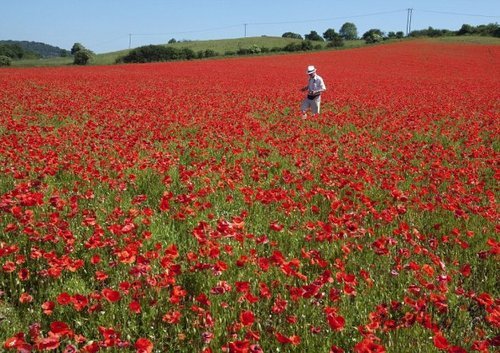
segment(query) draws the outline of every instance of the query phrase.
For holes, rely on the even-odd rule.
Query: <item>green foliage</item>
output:
[[[314,41],[323,41],[323,38],[315,31],[311,31],[310,33],[305,35],[305,39],[307,40]]]
[[[172,44],[177,42],[178,41],[174,38],[173,38],[169,40],[168,43],[168,44]]]
[[[5,66],[10,66],[12,61],[13,60],[9,57],[4,55],[0,55],[0,67]]]
[[[452,31],[444,29],[433,29],[435,28],[429,26],[427,29],[412,31],[410,34],[411,37],[423,37],[421,36],[430,37],[437,37],[454,35],[455,33]]]
[[[415,37],[432,37],[455,36],[453,35],[462,36],[469,36],[473,35],[486,36],[500,37],[500,25],[496,23],[492,23],[485,25],[474,26],[467,24],[463,24],[458,31],[453,31],[446,29],[434,29],[433,27],[429,27],[426,29],[412,31],[408,36]]]
[[[168,46],[156,45],[149,45],[145,46],[142,46],[131,51],[126,55],[117,59],[117,62],[132,63],[141,63],[165,61],[184,60],[190,60],[196,58],[197,54],[192,49],[186,48],[176,48]]]
[[[333,29],[329,29],[323,33],[323,37],[328,41],[327,47],[340,47],[344,45],[344,39]]]
[[[39,55],[33,52],[28,51],[24,49],[19,45],[17,44],[5,43],[1,44],[0,42],[0,54],[1,56],[5,56],[15,60],[33,58],[37,58],[40,56]]]
[[[338,35],[335,30],[336,29],[328,28],[323,34],[323,38],[328,41],[331,41],[334,37],[338,36]]]
[[[4,40],[0,42],[0,47],[4,45],[15,45],[23,49],[24,54],[21,59],[32,58],[49,58],[62,56],[63,53],[67,51],[58,47],[49,45],[44,43],[29,41],[22,41]]]
[[[74,64],[77,65],[85,65],[89,62],[93,55],[91,51],[87,49],[83,49],[78,51],[74,54]]]
[[[497,23],[491,23],[487,25],[480,25],[476,27],[475,28],[474,34],[480,35],[483,36],[491,36],[500,37],[500,25]]]
[[[311,41],[307,40],[306,40],[299,43],[291,43],[287,45],[283,48],[283,50],[288,52],[303,51],[308,51],[313,49],[313,45]]]
[[[301,39],[302,41],[303,37],[299,34],[291,32],[286,32],[281,36],[284,38],[288,38]]]
[[[335,37],[330,41],[327,43],[327,47],[332,48],[336,48],[344,46],[344,40],[342,37],[338,36],[336,37]]]
[[[364,33],[362,39],[368,44],[379,42],[383,40],[384,36],[383,32],[379,29],[370,29],[370,30]]]
[[[205,50],[201,50],[196,53],[197,54],[196,56],[198,59],[214,57],[219,55],[217,52],[211,49],[207,49]]]
[[[75,43],[72,48],[71,50],[71,54],[74,55],[74,62],[72,62],[76,65],[86,65],[94,55],[93,52],[86,48],[81,44],[79,43]]]
[[[12,59],[21,59],[23,55],[23,51],[21,47],[19,45],[15,44],[3,44],[5,45],[0,45],[0,55],[6,56]]]
[[[354,40],[358,38],[358,35],[357,28],[354,23],[349,22],[345,22],[347,23],[344,23],[339,31],[340,36],[344,39],[347,40]]]
[[[387,33],[387,38],[392,39],[400,39],[404,38],[404,33],[401,31],[395,32],[391,31]]]
[[[500,25],[497,23],[491,23],[487,25],[480,25],[476,27],[468,24],[463,24],[461,28],[455,33],[458,35],[476,35],[489,36],[493,36],[500,37]]]
[[[74,43],[74,45],[72,47],[70,51],[71,55],[75,55],[77,52],[82,50],[86,48],[80,43]]]
[[[74,58],[73,64],[78,65],[84,65],[88,64],[91,59],[94,56],[93,52],[83,46],[82,44],[78,43],[74,43],[74,44],[71,50],[71,54],[75,57]]]
[[[475,28],[472,26],[468,24],[463,24],[459,31],[457,31],[457,35],[469,35],[474,33]]]
[[[261,53],[262,50],[258,45],[254,44],[251,47],[247,48],[242,48],[238,49],[237,54],[240,55],[258,54]]]

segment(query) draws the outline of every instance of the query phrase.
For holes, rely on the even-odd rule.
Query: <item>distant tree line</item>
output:
[[[61,48],[38,42],[6,40],[2,40],[0,43],[0,66],[10,66],[13,60],[34,59],[56,57],[62,57],[69,56],[70,52]]]
[[[310,33],[303,36],[297,33],[289,32],[285,32],[281,37],[288,38],[303,39],[320,42],[327,41],[327,47],[338,47],[344,45],[344,40],[354,40],[359,39],[357,29],[354,23],[347,22],[343,24],[338,33],[334,29],[330,28],[325,31],[321,37],[314,29]],[[442,29],[435,29],[431,27],[427,29],[413,31],[408,35],[411,37],[420,37],[424,36],[428,37],[451,36],[474,35],[500,37],[500,25],[497,23],[491,23],[491,24],[475,26],[465,24],[457,31]],[[374,43],[389,39],[400,39],[406,37],[402,31],[385,33],[379,29],[375,28],[365,32],[361,37],[366,43]]]
[[[483,36],[487,36],[500,37],[500,25],[497,23],[489,23],[491,24],[474,26],[467,24],[463,24],[461,28],[457,31],[452,31],[445,29],[435,29],[432,27],[428,27],[427,29],[412,31],[410,34],[411,37],[420,37],[425,36],[429,37],[452,36],[476,35]]]
[[[25,50],[20,45],[16,44],[4,43],[0,43],[0,66],[11,66],[12,60],[29,59],[33,59],[41,57],[36,53]]]
[[[60,57],[69,56],[69,51],[58,47],[39,42],[29,41],[2,40],[0,42],[0,47],[5,45],[10,46],[16,46],[15,50],[19,52],[19,47],[25,54],[23,58],[30,57],[28,58],[36,57],[41,58]]]

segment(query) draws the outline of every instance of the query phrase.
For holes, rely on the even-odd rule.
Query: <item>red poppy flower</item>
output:
[[[250,326],[254,323],[255,319],[254,313],[252,311],[248,311],[248,310],[240,313],[240,322],[245,326]]]
[[[57,349],[60,345],[60,341],[59,336],[47,336],[49,337],[42,338],[38,340],[35,345],[36,349],[41,350],[53,350]]]
[[[433,340],[434,346],[439,349],[444,350],[448,349],[449,345],[449,344],[447,340],[441,333],[437,333],[434,337]]]
[[[41,307],[42,307],[44,314],[49,315],[51,315],[53,312],[55,305],[55,303],[51,301],[46,301],[48,302],[44,302]]]
[[[73,333],[69,326],[64,322],[59,321],[55,321],[50,324],[50,331],[55,334],[59,336],[71,336]]]
[[[137,353],[151,353],[153,349],[153,344],[149,339],[143,338],[139,338],[136,342],[134,346],[136,350]]]
[[[355,353],[384,353],[386,352],[385,348],[381,345],[380,345],[373,340],[369,338],[365,338],[360,342],[355,345],[354,350]]]
[[[57,302],[61,305],[67,305],[71,303],[71,297],[68,293],[64,292],[62,293],[60,293],[57,298]]]
[[[243,341],[239,341],[229,342],[228,346],[229,350],[229,353],[249,353],[250,342],[249,342],[245,340]]]
[[[24,334],[21,333],[17,335],[9,338],[5,341],[4,346],[5,349],[16,349],[26,343],[24,338]]]
[[[179,311],[175,311],[167,313],[163,316],[162,321],[163,321],[170,324],[176,324],[180,322],[180,319],[182,315]]]
[[[102,295],[110,302],[116,302],[120,300],[120,296],[121,297],[119,292],[108,288],[106,288],[102,290]]]
[[[129,303],[129,308],[132,313],[139,314],[141,311],[141,306],[139,302],[137,301],[133,301]]]

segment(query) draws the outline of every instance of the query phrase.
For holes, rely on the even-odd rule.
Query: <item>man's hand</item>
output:
[[[309,89],[308,88],[307,86],[302,88],[301,87],[301,91],[305,91]]]

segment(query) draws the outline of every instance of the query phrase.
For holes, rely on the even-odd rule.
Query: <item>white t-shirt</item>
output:
[[[315,75],[309,79],[308,88],[309,91],[313,91],[326,90],[326,88],[325,84],[323,80],[318,74]]]

